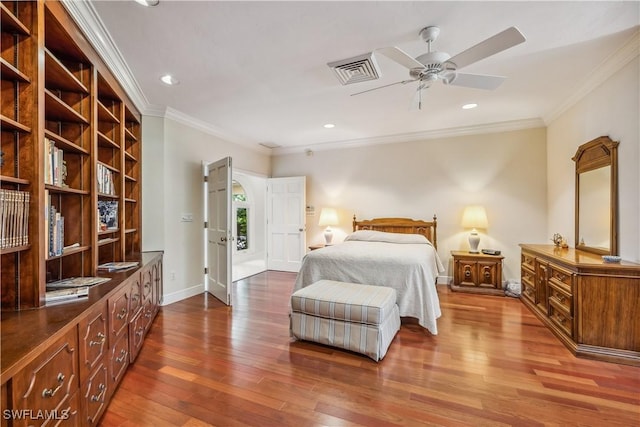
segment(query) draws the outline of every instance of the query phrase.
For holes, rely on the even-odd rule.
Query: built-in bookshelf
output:
[[[38,61],[38,5],[32,2],[4,1],[0,5],[0,52],[1,100],[0,107],[1,151],[0,184],[4,198],[2,205],[2,227],[0,240],[5,241],[0,249],[1,293],[2,307],[18,308],[22,299],[25,306],[39,305],[40,285],[42,278],[39,242],[42,238],[39,216],[40,176],[36,160],[40,151],[38,145],[38,115],[33,113],[40,91]],[[27,235],[19,240],[15,239],[14,219],[16,215],[14,201],[18,194],[29,198],[27,205],[23,205],[21,216],[27,215]]]
[[[78,29],[59,2],[2,0],[0,4],[1,20],[1,56],[2,98],[0,116],[2,131],[2,162],[0,178],[2,190],[0,208],[0,249],[2,269],[2,310],[10,310],[45,306],[46,283],[73,277],[94,276],[99,264],[130,260],[139,254],[141,241],[140,188],[140,115],[109,70]]]

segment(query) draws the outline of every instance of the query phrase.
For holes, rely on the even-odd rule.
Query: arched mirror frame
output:
[[[580,146],[572,159],[575,163],[575,247],[581,250],[604,255],[618,255],[618,182],[617,171],[618,167],[617,150],[619,142],[611,140],[608,136],[602,136],[586,143]],[[587,172],[606,167],[610,165],[610,214],[609,237],[609,246],[608,250],[598,247],[591,246],[587,243],[581,242],[580,221],[580,180],[581,174]]]

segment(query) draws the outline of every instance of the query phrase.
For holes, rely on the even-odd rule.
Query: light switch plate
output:
[[[193,220],[193,214],[191,213],[183,213],[181,216],[181,222],[192,222]]]

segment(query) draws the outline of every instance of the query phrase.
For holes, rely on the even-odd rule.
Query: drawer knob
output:
[[[97,402],[101,400],[105,393],[106,389],[106,388],[105,384],[101,383],[100,383],[98,387],[98,390],[100,390],[99,394],[91,396],[91,401],[93,402]]]
[[[566,302],[567,298],[564,296],[560,296],[559,298],[559,302],[563,304]]]
[[[97,335],[97,340],[95,341],[92,340],[89,342],[89,346],[101,345],[102,344],[105,342],[105,335],[100,332]]]
[[[116,316],[118,320],[121,320],[125,318],[127,313],[127,309],[123,307],[119,314]]]
[[[118,357],[115,359],[117,363],[121,363],[125,360],[127,352],[125,351],[127,350],[122,349],[120,353],[120,357]]]
[[[45,389],[44,389],[42,393],[42,397],[46,398],[50,398],[52,397],[61,389],[64,382],[65,377],[62,373],[58,373],[57,380],[58,384],[55,388]]]

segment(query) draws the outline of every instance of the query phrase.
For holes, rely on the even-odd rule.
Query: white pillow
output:
[[[409,234],[385,232],[370,230],[358,230],[349,235],[345,239],[345,241],[361,241],[380,242],[406,244],[431,244],[425,236],[417,234]]]

